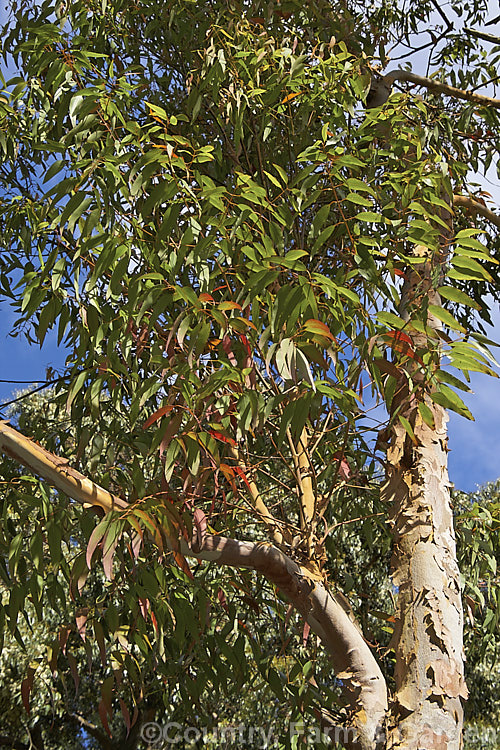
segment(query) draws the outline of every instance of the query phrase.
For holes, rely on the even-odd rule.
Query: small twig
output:
[[[42,385],[27,392],[15,398],[1,404],[0,405],[0,410],[3,410],[5,407],[17,402],[21,401],[27,398],[33,394],[38,392],[48,387],[53,384],[66,380],[70,377],[68,374],[67,376],[63,376],[53,380],[47,381]],[[15,381],[0,381],[1,382],[10,382],[14,383]],[[29,381],[32,383],[33,381]]]

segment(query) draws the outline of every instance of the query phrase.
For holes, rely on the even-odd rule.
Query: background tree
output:
[[[479,239],[499,220],[468,184],[468,169],[486,169],[495,157],[498,100],[473,91],[492,76],[498,48],[481,51],[481,33],[459,32],[433,4],[421,3],[410,19],[404,7],[384,7],[367,18],[361,6],[331,3],[246,5],[220,3],[128,4],[115,0],[112,4],[20,5],[4,46],[22,74],[5,85],[2,97],[2,287],[20,313],[17,329],[40,343],[53,325],[69,353],[57,396],[76,432],[51,440],[42,424],[44,449],[4,424],[0,431],[2,449],[83,506],[83,510],[40,489],[23,508],[15,485],[6,495],[5,510],[15,509],[3,532],[10,558],[2,573],[9,594],[2,610],[12,634],[29,598],[39,615],[64,592],[59,576],[43,577],[39,562],[47,552],[76,596],[99,551],[110,591],[85,617],[96,638],[118,641],[128,683],[131,723],[139,721],[143,675],[134,660],[150,648],[143,624],[151,618],[163,659],[170,627],[184,669],[170,674],[182,703],[198,706],[202,693],[223,690],[214,662],[242,680],[255,668],[293,716],[313,716],[327,731],[342,722],[350,746],[460,747],[464,698],[461,603],[446,463],[446,407],[470,415],[454,389],[468,385],[440,365],[445,355],[458,370],[492,373],[489,343],[472,311],[488,320],[483,293],[496,295],[497,238]],[[382,614],[396,625],[391,645],[365,638],[339,586],[339,543],[347,523],[359,524],[361,544],[384,556],[392,527],[396,611]],[[303,641],[318,636],[338,676],[333,690],[319,658],[280,673],[269,659],[269,640],[261,647],[255,607],[289,628],[289,615],[274,586],[299,614]],[[390,41],[413,48],[431,23],[431,78],[385,69]],[[390,418],[376,445],[386,454],[387,481],[381,493],[378,455],[369,437],[369,393],[386,404]],[[105,730],[123,683],[119,667],[101,685],[100,715]],[[80,533],[88,549],[67,569],[61,551]],[[484,7],[456,6],[469,26],[485,21]],[[405,90],[388,95],[395,81],[420,85],[425,100]],[[209,615],[215,597],[229,617],[222,629]],[[368,582],[349,580],[343,573],[354,602]],[[221,565],[234,593],[230,605],[219,578]],[[27,537],[29,508],[34,511],[39,531]],[[396,669],[392,683],[387,648],[394,648]],[[98,524],[88,506],[100,507],[107,514]],[[210,648],[199,634],[214,630]],[[363,628],[371,615],[358,606]],[[185,557],[201,561],[193,571]]]

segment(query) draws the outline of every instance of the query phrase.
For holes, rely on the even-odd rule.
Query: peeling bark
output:
[[[447,468],[446,423],[448,418],[443,408],[428,399],[426,403],[433,412],[435,423],[434,431],[417,416],[413,427],[418,446],[408,451],[406,433],[402,427],[397,429],[387,456],[391,469],[383,494],[392,507],[391,518],[393,525],[394,554],[392,559],[394,585],[398,587],[398,600],[395,629],[392,642],[396,655],[395,679],[397,688],[392,716],[391,740],[387,747],[421,750],[436,748],[455,750],[461,747],[463,715],[461,698],[467,699],[463,670],[463,616]]]
[[[429,389],[413,360],[406,368],[390,408],[411,422],[415,439],[414,443],[397,419],[392,429],[392,438],[387,453],[387,480],[382,490],[382,496],[390,506],[390,519],[393,529],[393,583],[398,589],[396,621],[392,642],[396,656],[395,678],[396,692],[391,712],[388,748],[404,748],[408,750],[459,750],[462,746],[463,711],[462,700],[468,698],[464,678],[463,615],[447,466],[447,415],[445,410],[431,400]],[[414,254],[427,259],[409,272],[402,291],[401,315],[409,321],[411,308],[422,304],[423,298],[438,306],[441,300],[432,283],[434,273],[446,259],[448,238],[443,235],[441,251],[432,257],[427,247],[417,247]],[[433,428],[423,421],[417,407],[420,400],[433,412]],[[427,334],[416,331],[412,338],[416,349],[428,349]],[[429,329],[439,330],[441,323],[430,315],[427,321]],[[410,393],[409,377],[414,387]]]
[[[381,671],[362,634],[342,604],[321,580],[317,580],[311,573],[271,544],[242,541],[211,535],[199,537],[196,533],[191,542],[181,539],[179,544],[180,550],[185,556],[229,566],[249,568],[261,573],[281,591],[301,614],[326,648],[338,678],[342,680],[348,715],[345,726],[350,728],[341,739],[347,747],[353,750],[375,750],[384,736],[383,726],[387,709],[386,683]],[[67,462],[50,453],[2,421],[0,427],[0,449],[43,478],[56,488],[83,505],[96,505],[108,512],[118,509],[125,510],[130,506],[124,499],[115,496],[69,466]]]

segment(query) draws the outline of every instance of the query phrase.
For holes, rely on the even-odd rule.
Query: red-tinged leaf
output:
[[[226,436],[222,433],[219,432],[215,430],[209,429],[208,432],[213,438],[222,442],[235,446],[237,445],[236,441],[232,438]]]
[[[246,326],[253,329],[253,330],[257,330],[255,325],[252,321],[245,317],[238,317],[240,318],[235,318],[231,319],[231,320],[243,322]]]
[[[316,319],[308,319],[304,324],[304,329],[309,332],[323,336],[332,340],[334,340],[334,337],[327,325]]]
[[[66,648],[68,637],[69,637],[70,629],[67,625],[60,628],[58,635],[58,639],[61,647],[62,652],[65,656],[66,652]]]
[[[235,474],[234,468],[224,463],[221,463],[219,467],[220,469],[223,473],[226,478],[226,479],[230,480],[234,478],[234,474]]]
[[[137,706],[134,706],[134,709],[132,717],[131,726],[133,727],[136,723],[139,717],[139,710]]]
[[[222,342],[222,346],[229,359],[230,363],[234,366],[238,364],[237,360],[232,350],[232,343],[231,339],[228,335],[224,335]]]
[[[210,294],[206,293],[201,293],[198,298],[201,302],[207,303],[211,303],[214,302],[214,298]]]
[[[231,310],[235,309],[242,310],[242,306],[237,303],[233,301],[222,301],[224,302],[219,303],[217,307],[218,310],[224,311]]]
[[[137,560],[139,556],[142,545],[143,539],[142,530],[135,532],[132,536],[131,549],[132,555],[135,560]]]
[[[112,580],[113,576],[113,571],[112,573],[114,555],[122,534],[121,533],[121,529],[116,525],[114,524],[110,526],[103,540],[102,563],[105,574],[108,580]]]
[[[21,691],[22,701],[25,709],[28,714],[30,714],[30,696],[33,684],[35,669],[30,666],[27,671],[27,675],[22,682],[21,687]]]
[[[397,379],[401,376],[401,372],[399,368],[395,364],[384,358],[374,358],[373,361],[374,363],[381,372],[385,374],[389,374],[393,377]]]
[[[239,466],[235,466],[234,469],[235,471],[240,477],[244,482],[249,490],[251,491],[251,486],[249,481],[243,469]]]
[[[193,519],[197,534],[197,542],[199,547],[201,548],[206,533],[207,527],[207,518],[204,512],[199,508],[195,508],[194,515]]]
[[[150,613],[152,623],[154,628],[157,633],[159,632],[159,629],[157,619],[154,612],[152,610]]]
[[[93,648],[90,642],[87,640],[84,644],[85,649],[87,658],[87,666],[89,674],[89,677],[92,673],[94,655],[93,652]]]
[[[167,405],[162,407],[150,416],[146,421],[143,426],[144,430],[151,426],[152,424],[160,419],[166,414],[170,412],[174,407],[171,405]]]
[[[249,358],[250,356],[251,358],[252,351],[248,340],[246,336],[245,335],[240,333],[239,336],[242,343]]]
[[[169,421],[167,427],[162,437],[159,447],[159,451],[160,457],[164,454],[171,442],[173,438],[179,430],[182,422],[183,416],[182,411],[178,411]]]
[[[281,102],[281,104],[284,104],[301,95],[304,92],[293,92],[284,97],[284,98]]]
[[[194,579],[194,577],[185,557],[184,557],[180,551],[176,550],[172,550],[172,554],[177,565],[190,579]]]
[[[352,472],[349,464],[345,458],[344,455],[339,452],[335,452],[333,456],[334,459],[339,462],[339,475],[342,480],[348,481],[352,474]]]
[[[84,642],[86,639],[86,624],[88,616],[88,609],[79,611],[75,618],[78,633]]]
[[[74,683],[75,687],[75,694],[78,695],[79,689],[80,678],[78,672],[78,668],[76,659],[73,654],[69,653],[68,652],[67,657]]]
[[[219,468],[222,472],[225,478],[230,484],[233,491],[236,492],[236,486],[234,481],[234,477],[235,473],[233,467],[230,466],[224,463],[219,464]]]
[[[149,599],[141,597],[138,597],[138,601],[140,610],[143,618],[145,621],[147,618],[147,614],[150,608],[150,604]]]
[[[399,269],[393,269],[393,273],[398,276],[403,278],[406,280],[407,280],[407,276],[404,272]]]
[[[219,602],[226,612],[230,611],[227,604],[227,600],[224,591],[220,588],[219,587],[217,594],[217,595]]]
[[[95,550],[104,536],[108,528],[109,522],[107,519],[103,519],[95,528],[92,533],[87,547],[86,558],[87,566],[90,571],[91,565],[93,554]]]
[[[382,335],[382,339],[387,341],[387,342],[393,350],[398,352],[422,364],[421,358],[417,356],[413,348],[413,341],[410,336],[402,331],[397,330],[393,330],[383,334]]]
[[[112,546],[109,547],[105,554],[103,554],[102,560],[103,568],[106,578],[111,581],[113,578],[113,563],[114,555],[118,541],[116,539]]]
[[[310,631],[310,626],[308,622],[304,622],[302,637],[302,641],[304,648],[307,644],[307,643]]]
[[[413,341],[411,337],[407,334],[402,331],[398,330],[391,330],[383,335],[400,342],[404,342],[413,347]]]
[[[98,711],[102,725],[109,737],[112,738],[112,734],[110,730],[108,722],[108,718],[106,708],[102,699],[98,706]]]
[[[53,642],[53,644],[47,648],[47,654],[48,656],[47,663],[53,676],[55,676],[57,672],[57,658],[59,651],[59,645],[57,642]]]
[[[131,722],[130,713],[127,707],[122,698],[119,698],[120,707],[124,720],[125,725],[127,730],[127,738],[129,734],[131,727]]]
[[[163,541],[160,530],[154,520],[150,515],[139,509],[134,509],[133,513],[141,519],[146,527],[153,535],[156,545],[159,547],[160,551],[163,551]]]

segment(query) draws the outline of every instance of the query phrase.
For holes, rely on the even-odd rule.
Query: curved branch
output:
[[[500,228],[500,215],[496,214],[485,205],[472,197],[473,196],[453,195],[453,205],[465,208],[467,210],[473,213],[481,215],[497,227]]]
[[[390,88],[396,80],[403,82],[410,82],[435,92],[444,94],[451,97],[466,100],[484,106],[500,108],[500,99],[493,98],[473,92],[460,89],[433,79],[420,76],[409,71],[401,70],[395,70],[384,75],[382,79],[385,86]]]
[[[271,544],[241,541],[208,534],[200,539],[195,535],[191,542],[181,539],[179,545],[183,555],[238,568],[245,567],[261,573],[279,589],[302,615],[322,641],[330,656],[332,664],[342,682],[353,731],[340,740],[348,747],[364,750],[376,747],[377,741],[381,736],[387,705],[386,683],[379,667],[365,639],[342,605],[322,581],[315,578],[304,568]],[[64,460],[52,454],[5,423],[0,421],[0,449],[42,477],[57,489],[84,505],[97,505],[107,511],[119,508],[124,509],[130,507],[126,501],[113,495],[69,466]]]

